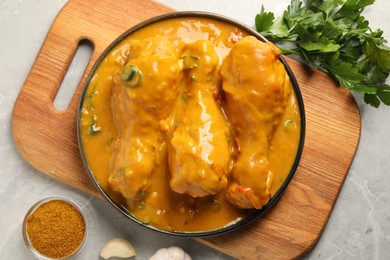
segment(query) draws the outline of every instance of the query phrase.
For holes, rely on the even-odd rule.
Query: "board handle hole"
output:
[[[67,109],[83,75],[87,67],[92,55],[93,51],[93,45],[91,41],[87,40],[83,40],[79,42],[79,43],[76,51],[69,67],[62,82],[54,99],[53,104],[56,110],[63,111]]]

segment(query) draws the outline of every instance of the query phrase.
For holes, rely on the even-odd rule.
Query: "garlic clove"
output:
[[[112,257],[125,258],[129,258],[136,255],[135,249],[134,249],[133,245],[126,240],[124,239],[119,238],[115,238],[106,243],[103,247],[100,252],[100,256],[104,259],[108,259]]]

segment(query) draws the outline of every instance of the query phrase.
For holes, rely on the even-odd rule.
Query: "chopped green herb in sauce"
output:
[[[97,119],[96,115],[93,115],[90,125],[87,131],[87,133],[90,137],[91,136],[98,134],[100,131],[101,133],[101,129],[98,125],[97,127],[96,119]]]
[[[129,64],[131,65],[126,65],[122,70],[120,75],[121,79],[124,83],[126,87],[136,87],[140,86],[142,78],[142,73],[136,66]]]
[[[190,69],[197,68],[198,66],[198,62],[200,58],[198,56],[190,55],[185,55],[180,57],[183,61],[183,68],[186,69]]]
[[[189,97],[188,93],[182,93],[182,95],[181,96],[184,101],[188,101]]]
[[[295,121],[294,121],[290,119],[289,119],[285,121],[284,124],[284,128],[287,130],[291,128],[295,128],[294,129],[296,128],[296,124]]]

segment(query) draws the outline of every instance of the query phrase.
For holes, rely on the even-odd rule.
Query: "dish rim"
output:
[[[126,208],[115,201],[100,185],[88,163],[84,150],[84,146],[82,140],[80,123],[81,123],[83,104],[90,81],[104,59],[114,47],[131,34],[149,25],[166,20],[178,18],[206,18],[224,22],[233,25],[264,42],[270,41],[252,28],[238,21],[227,16],[221,15],[216,13],[200,11],[177,11],[160,15],[148,19],[133,26],[117,37],[106,47],[95,62],[87,76],[81,95],[77,113],[77,136],[80,152],[84,167],[95,186],[99,192],[111,205],[128,218],[140,225],[149,229],[160,233],[182,237],[189,237],[196,238],[209,237],[224,234],[239,229],[263,215],[278,201],[286,189],[294,175],[298,167],[300,161],[304,146],[306,130],[306,119],[303,98],[296,78],[282,54],[279,59],[284,66],[289,76],[292,87],[294,91],[299,108],[301,123],[300,139],[295,158],[289,173],[283,183],[278,190],[264,206],[260,209],[256,210],[239,220],[227,226],[215,230],[199,231],[170,231],[161,229],[154,226],[145,224],[130,213]]]

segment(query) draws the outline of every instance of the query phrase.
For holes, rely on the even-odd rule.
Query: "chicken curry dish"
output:
[[[100,186],[132,215],[141,222],[163,230],[191,232],[214,230],[236,222],[255,210],[263,207],[281,187],[289,174],[297,154],[301,130],[301,118],[297,97],[285,68],[279,59],[281,52],[273,43],[260,41],[246,31],[224,22],[207,18],[180,17],[157,22],[134,31],[110,50],[95,70],[85,91],[80,113],[80,132],[85,159],[91,172]]]

